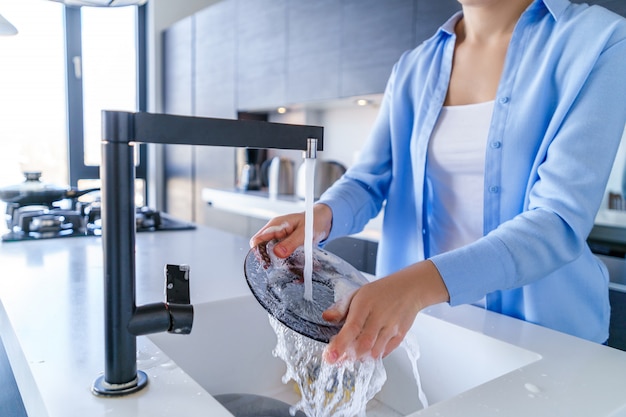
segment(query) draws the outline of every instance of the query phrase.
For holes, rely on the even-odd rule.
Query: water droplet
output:
[[[178,367],[174,361],[170,360],[160,365],[163,368],[168,370],[172,370],[177,368]]]
[[[541,389],[537,386],[535,384],[529,383],[525,383],[524,386],[526,390],[533,394],[539,394],[541,391]]]

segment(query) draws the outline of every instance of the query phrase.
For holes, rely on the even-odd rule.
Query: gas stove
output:
[[[79,201],[72,201],[67,204],[43,205],[20,205],[8,203],[6,211],[6,221],[9,232],[2,236],[2,240],[7,242],[29,240],[85,236],[100,236],[102,232],[101,223],[101,208],[100,201],[83,202]],[[191,230],[196,228],[194,224],[178,220],[167,214],[147,207],[136,208],[136,232],[148,232],[172,230]]]

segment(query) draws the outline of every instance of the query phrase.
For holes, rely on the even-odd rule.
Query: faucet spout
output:
[[[318,139],[314,138],[307,138],[307,148],[305,152],[304,153],[304,158],[307,159],[316,159],[317,155]]]

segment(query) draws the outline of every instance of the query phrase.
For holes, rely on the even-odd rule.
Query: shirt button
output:
[[[489,192],[494,194],[499,192],[499,187],[497,186],[490,186],[489,188]]]
[[[509,102],[510,98],[506,96],[499,98],[499,102],[502,104],[507,104]]]
[[[502,145],[501,141],[493,141],[490,143],[490,147],[494,149],[497,149],[501,147]]]

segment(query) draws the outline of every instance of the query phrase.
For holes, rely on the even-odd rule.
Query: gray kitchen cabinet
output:
[[[358,95],[379,93],[383,92],[392,67],[404,51],[411,49],[414,45],[413,25],[415,0],[387,0],[383,2],[376,0],[342,0],[342,7],[343,21],[341,35],[341,43],[340,88],[339,97],[349,97]]]
[[[591,5],[599,5],[608,9],[614,12],[626,17],[626,1],[622,0],[571,0],[575,3],[587,3]]]
[[[324,0],[313,2],[295,0],[288,2],[287,45],[287,104],[350,97],[360,95],[382,93],[393,66],[404,52],[413,48],[434,34],[437,28],[461,7],[457,0],[388,0],[384,2],[376,0]]]
[[[165,113],[222,118],[236,118],[235,93],[235,62],[236,29],[234,25],[236,5],[233,1],[223,1],[176,23],[164,32],[164,109]],[[179,145],[165,145],[164,160],[165,194],[165,211],[179,218],[203,224],[204,203],[200,200],[201,189],[208,187],[232,187],[235,183],[235,148]]]
[[[235,85],[237,32],[234,23],[236,19],[236,1],[222,1],[197,13],[195,17],[194,38],[194,48],[195,60],[194,64],[195,114],[199,116],[226,118],[237,118]]]
[[[611,307],[611,314],[609,336],[608,345],[622,350],[626,350],[626,292],[615,290],[610,290],[609,295]]]
[[[165,64],[163,68],[164,86],[164,111],[171,114],[188,115],[193,115],[193,51],[192,45],[194,16],[183,19],[172,26],[164,33],[163,42],[163,55]],[[193,148],[185,145],[160,145],[164,147],[165,211],[182,220],[193,221],[193,200],[194,196],[193,177]]]
[[[342,2],[334,0],[321,0],[312,2],[307,0],[290,0],[288,6],[288,19],[287,70],[287,103],[299,103],[311,101],[334,99],[339,96],[339,73],[341,53]]]
[[[378,244],[379,243],[352,237],[341,237],[326,243],[324,249],[338,256],[346,261],[360,271],[374,275],[376,266],[376,256]]]
[[[236,5],[235,1],[223,1],[195,14],[194,43],[195,63],[194,78],[194,116],[234,119],[237,118],[235,95],[236,44],[237,40],[235,22]],[[198,146],[194,148],[193,165],[195,172],[193,186],[194,222],[205,224],[203,213],[205,204],[200,197],[203,188],[227,188],[235,186],[235,149],[227,147],[212,147]]]
[[[416,0],[415,27],[415,35],[416,45],[433,36],[438,28],[450,17],[456,12],[461,9],[460,3],[456,0],[439,0],[435,1],[429,0]]]
[[[383,2],[375,0],[320,0],[313,2],[302,0],[223,0],[175,24],[164,32],[164,109],[166,113],[235,119],[238,111],[262,111],[281,106],[382,92],[392,67],[402,53],[421,41],[420,29],[429,35],[459,6],[456,0],[390,0]],[[203,188],[231,188],[236,182],[235,149],[226,148],[165,145],[165,210],[182,219],[203,223],[205,218],[200,193]]]
[[[287,25],[287,0],[237,0],[236,26],[237,30],[237,104],[239,110],[253,110],[274,108],[285,103],[286,97],[286,65]]]
[[[349,97],[360,95],[382,93],[392,68],[403,52],[412,48],[433,34],[437,27],[459,8],[457,0],[440,0],[436,2],[424,0],[321,0],[313,2],[302,0],[222,0],[195,15],[195,77],[192,84],[195,94],[196,114],[230,118],[233,111],[267,111],[279,106]]]
[[[191,115],[193,111],[192,105],[193,89],[193,48],[192,44],[194,17],[193,16],[184,19],[174,24],[164,32],[163,43],[163,59],[165,64],[163,69],[164,87],[163,91],[164,97],[164,110],[168,113],[184,115]]]

